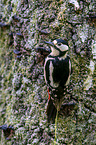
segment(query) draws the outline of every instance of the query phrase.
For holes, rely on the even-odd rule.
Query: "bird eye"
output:
[[[61,43],[58,43],[58,46],[61,46]]]

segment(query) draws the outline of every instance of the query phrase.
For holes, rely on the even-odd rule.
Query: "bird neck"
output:
[[[58,56],[59,55],[59,51],[54,49],[53,49],[51,53],[49,54],[52,56]]]
[[[60,56],[59,55],[60,59],[65,59],[67,57],[68,51],[65,51],[65,53],[63,52]]]
[[[66,58],[68,53],[68,51],[64,52],[58,54],[60,55],[53,55],[52,52],[49,54],[49,57],[53,58],[57,57],[61,60]]]
[[[62,57],[66,58],[68,51],[69,50],[63,51],[61,51],[57,49],[54,49],[52,46],[51,48],[52,52],[50,54],[51,56],[56,57],[60,57],[64,58]]]

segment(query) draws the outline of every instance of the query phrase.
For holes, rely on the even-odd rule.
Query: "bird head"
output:
[[[51,51],[51,54],[53,56],[63,56],[65,53],[66,55],[66,53],[68,50],[68,45],[67,41],[61,39],[57,39],[52,42],[50,42],[44,41],[44,43],[45,43],[49,45],[50,45],[52,53]]]

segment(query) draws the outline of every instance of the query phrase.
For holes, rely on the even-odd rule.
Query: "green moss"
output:
[[[15,135],[11,141],[7,142],[7,144],[42,144],[53,144],[54,140],[54,124],[47,125],[46,106],[48,97],[47,92],[47,88],[44,80],[43,65],[37,61],[38,57],[37,53],[35,52],[35,48],[41,43],[43,47],[42,40],[51,40],[62,37],[63,39],[67,39],[70,48],[69,53],[71,59],[73,71],[71,78],[69,90],[77,103],[75,108],[72,112],[70,116],[61,116],[58,118],[57,133],[57,140],[59,144],[85,144],[89,143],[91,144],[95,144],[95,138],[96,134],[94,133],[95,117],[95,106],[94,102],[95,90],[95,71],[96,67],[94,65],[94,70],[92,73],[92,85],[89,90],[84,89],[84,83],[87,79],[90,74],[90,62],[94,60],[90,47],[94,48],[93,47],[93,41],[95,41],[95,34],[94,27],[90,26],[87,20],[85,22],[85,16],[89,11],[89,7],[85,8],[86,12],[80,13],[75,13],[74,9],[64,1],[40,1],[30,1],[28,5],[22,2],[22,4],[17,2],[13,1],[11,5],[13,9],[12,13],[5,10],[9,7],[9,1],[3,5],[5,9],[2,10],[4,22],[10,23],[10,27],[5,29],[1,29],[0,41],[0,68],[1,74],[0,78],[1,82],[0,111],[1,109],[0,120],[0,125],[4,124],[13,125],[15,129]],[[9,38],[9,34],[11,31],[15,34],[13,36],[17,38],[16,33],[21,32],[24,38],[14,39],[12,45],[8,45],[11,38]],[[17,59],[13,51],[15,49],[19,49],[22,55],[21,59]],[[20,20],[17,22],[12,19],[13,14],[16,13]],[[51,33],[47,35],[39,33],[39,29],[47,31]],[[0,138],[0,143],[3,144],[6,142],[3,138],[3,134]],[[84,34],[84,38],[81,38],[81,34]],[[81,27],[81,17],[83,25]],[[93,1],[91,5],[95,4]],[[20,47],[17,45],[19,43]],[[83,5],[81,2],[81,6]],[[29,53],[29,55],[26,54]]]

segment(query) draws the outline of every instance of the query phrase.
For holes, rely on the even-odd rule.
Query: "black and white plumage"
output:
[[[56,115],[57,109],[58,107],[58,111],[59,110],[62,104],[62,100],[64,99],[64,94],[67,86],[70,80],[71,70],[71,66],[70,57],[68,55],[68,44],[65,40],[59,39],[57,39],[52,42],[47,42],[45,41],[46,44],[50,45],[51,49],[52,52],[48,55],[45,61],[44,68],[44,73],[45,81],[47,85],[48,89],[48,94],[49,96],[47,110],[48,122],[50,122],[50,120],[54,120],[52,121],[54,122]]]

